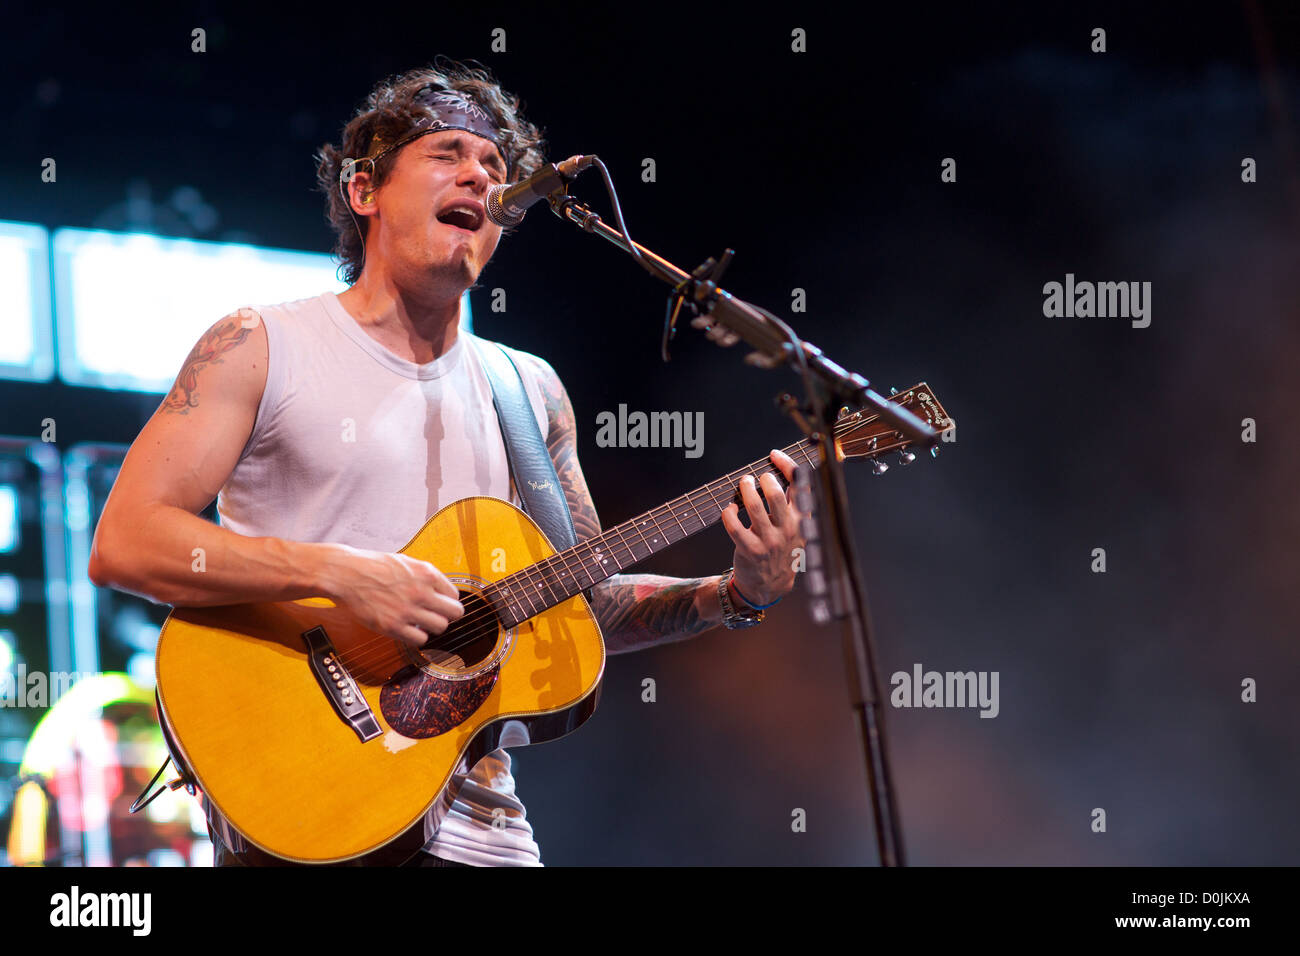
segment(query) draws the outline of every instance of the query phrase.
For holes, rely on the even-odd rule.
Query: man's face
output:
[[[385,263],[398,280],[419,284],[434,280],[437,284],[455,288],[456,294],[474,283],[494,252],[503,229],[487,220],[485,209],[487,188],[505,180],[506,169],[499,151],[490,141],[466,131],[446,130],[423,135],[399,149],[391,174],[375,194],[367,244],[379,243]],[[457,204],[471,210],[470,217],[452,211]]]

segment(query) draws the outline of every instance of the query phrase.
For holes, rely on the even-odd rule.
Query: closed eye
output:
[[[493,169],[489,174],[493,182],[499,185],[504,183],[505,177]],[[459,159],[458,155],[453,153],[436,154],[435,158],[442,159],[451,159],[455,160]]]

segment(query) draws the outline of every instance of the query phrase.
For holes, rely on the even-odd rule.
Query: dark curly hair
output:
[[[412,70],[383,80],[370,92],[364,104],[343,129],[341,149],[326,143],[315,155],[317,188],[326,196],[326,217],[336,235],[334,254],[340,261],[344,281],[351,286],[360,276],[364,260],[363,236],[369,228],[369,217],[357,217],[356,222],[338,182],[345,159],[366,157],[376,139],[393,144],[429,114],[425,108],[413,102],[415,95],[428,86],[461,92],[487,111],[500,131],[500,142],[508,164],[507,182],[518,182],[543,165],[543,130],[524,119],[520,98],[504,91],[486,68],[470,66],[438,57],[430,67]],[[372,183],[377,188],[389,177],[401,149],[389,152],[363,171],[373,172]],[[514,228],[506,228],[502,234],[511,234]]]

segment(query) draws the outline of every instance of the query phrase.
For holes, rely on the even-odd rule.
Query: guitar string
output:
[[[509,578],[521,576],[540,590],[544,586],[550,593],[547,606],[532,611],[532,591],[528,592],[531,613],[521,619],[520,623],[576,595],[568,593],[554,573],[561,563],[564,567],[564,573],[573,574],[568,562],[584,547],[591,553],[597,543],[612,543],[615,531],[627,553],[631,564],[655,554],[655,548],[647,542],[641,529],[647,519],[653,520],[656,530],[664,531],[659,526],[659,517],[672,517],[685,532],[675,506],[666,504],[565,551],[554,554],[530,567],[491,584],[485,590],[494,589]],[[490,605],[455,622],[457,640],[451,644],[427,649],[451,654],[475,642],[497,634],[501,625],[497,611]],[[776,473],[767,459],[761,459],[746,468],[737,470],[675,500],[691,509],[701,523],[700,528],[674,541],[663,533],[665,546],[684,539],[718,521],[722,508],[713,519],[705,522],[693,500],[694,496],[707,494],[715,506],[719,503],[713,492],[713,485],[722,485],[728,489],[733,481],[746,474]],[[377,634],[373,640],[364,641],[350,648],[347,653],[335,655],[343,666],[363,667],[389,656],[393,651],[402,652],[401,642]],[[803,464],[811,464],[812,442],[805,440],[784,450],[793,457],[804,458]],[[633,546],[628,543],[628,532],[622,525],[631,525],[647,548],[647,556],[638,556]],[[836,427],[836,432],[840,433],[862,427],[868,422],[856,422],[845,428]],[[519,598],[507,598],[505,604],[515,603],[514,614],[524,610]],[[552,579],[548,580],[543,565],[551,567]],[[888,446],[875,453],[888,452],[894,446]],[[563,597],[556,597],[557,585]],[[467,623],[470,627],[466,634]]]
[[[547,580],[545,571],[539,570],[535,573],[542,578],[541,584],[533,579],[533,569],[538,569],[545,565],[552,565],[552,572],[556,566],[556,558],[565,565],[565,573],[572,577],[572,570],[568,565],[570,555],[584,548],[592,552],[599,541],[609,539],[616,531],[624,549],[628,552],[629,564],[642,560],[657,552],[656,546],[650,544],[641,530],[647,519],[651,520],[664,539],[664,545],[674,544],[716,522],[725,508],[714,493],[714,485],[729,489],[733,481],[739,481],[739,475],[733,479],[733,475],[742,472],[748,474],[777,473],[773,466],[761,467],[769,460],[763,459],[752,463],[745,469],[740,469],[676,499],[679,505],[666,504],[613,528],[599,536],[551,556],[525,570],[530,575],[530,581],[539,591],[543,586],[551,592],[549,598],[543,596],[543,600],[550,600],[549,607],[575,596],[577,592],[568,593],[558,577]],[[457,629],[456,637],[461,638],[452,644],[428,649],[450,654],[476,641],[498,633],[499,621],[496,612],[489,607],[454,622]],[[671,517],[680,524],[678,512],[683,504],[691,509],[701,526],[694,532],[685,534],[683,538],[673,540],[659,527],[661,518]],[[693,497],[707,495],[715,507],[719,508],[718,514],[709,519],[704,519],[694,501]],[[786,449],[787,453],[794,452],[793,457],[802,458],[801,464],[811,464],[811,450],[800,443]],[[643,556],[637,555],[635,548],[629,542],[629,532],[623,525],[630,525],[647,549],[647,554]],[[520,623],[544,611],[546,607],[533,610],[521,619]],[[476,625],[485,625],[471,630],[468,635],[463,634],[467,622],[472,622]],[[359,663],[359,659],[355,654],[347,660],[340,658],[343,663]],[[365,642],[367,644],[354,646],[353,651],[371,645],[377,642]],[[380,636],[378,642],[389,642],[396,644],[392,639]],[[520,605],[520,598],[508,598],[506,604],[513,600],[516,605]],[[503,579],[488,586],[493,589],[507,579]],[[529,604],[534,591],[528,590]],[[564,596],[557,598],[556,589]],[[381,648],[381,657],[384,653],[388,648]],[[689,518],[689,513],[682,511]]]
[[[656,548],[645,542],[644,533],[640,530],[646,522],[638,519],[650,518],[664,540],[664,546],[674,544],[702,530],[719,520],[722,508],[712,519],[705,520],[692,500],[695,495],[708,494],[714,505],[718,506],[718,501],[713,492],[713,485],[722,485],[729,488],[733,481],[739,481],[739,477],[733,478],[737,473],[752,474],[757,478],[766,473],[777,474],[780,479],[784,480],[777,469],[770,465],[770,459],[761,459],[744,468],[738,469],[675,500],[683,503],[695,512],[695,519],[701,522],[700,527],[691,532],[687,532],[678,514],[678,508],[669,502],[624,524],[631,524],[649,550],[646,556],[637,556],[634,549],[626,543],[626,532],[620,530],[620,525],[603,534],[550,557],[532,566],[537,569],[543,565],[551,565],[553,571],[557,560],[564,565],[564,572],[573,578],[573,570],[569,566],[570,557],[576,560],[578,551],[585,546],[592,552],[597,541],[618,530],[623,544],[628,551],[632,564],[656,553]],[[490,607],[482,614],[491,620],[486,621],[487,627],[471,634],[463,639],[445,647],[433,648],[448,654],[496,632],[499,625],[494,611]],[[813,464],[812,455],[815,444],[810,440],[806,439],[782,449],[800,464]],[[659,524],[659,518],[655,515],[661,512],[675,520],[683,534],[681,538],[672,541]],[[543,577],[543,583],[551,592],[552,607],[573,596],[579,592],[569,592],[562,585],[560,591],[565,595],[557,600],[554,593],[555,584],[562,584],[556,576],[554,583],[545,580],[545,571],[538,571]],[[878,416],[873,416],[869,420],[851,423],[845,422],[842,428],[838,422],[835,428],[837,438],[848,432],[863,427]],[[873,453],[882,455],[896,447],[900,448],[909,443],[902,442],[887,445]],[[548,608],[544,608],[533,611],[520,621],[528,619]],[[454,622],[460,631],[464,631],[464,619]],[[588,587],[593,586],[597,581],[589,582]],[[540,589],[543,585],[532,582]],[[732,495],[732,501],[740,496]]]
[[[456,640],[450,645],[415,649],[452,653],[488,636],[497,634],[501,625],[499,615],[488,600],[488,607],[473,612],[454,622]],[[548,602],[547,606],[528,613],[517,623],[521,623],[574,596],[579,592],[569,593],[559,578],[545,579],[546,572],[538,569],[558,558],[566,564],[566,572],[573,576],[571,569],[567,569],[568,559],[563,552],[559,552],[511,576],[524,575],[540,590],[543,586],[550,594],[542,599]],[[400,642],[379,634],[373,639],[352,646],[348,652],[333,655],[345,666],[361,667],[385,658],[390,650],[401,651]],[[620,539],[619,543],[627,553],[628,561],[619,568],[627,567],[656,553],[656,549],[645,542],[644,535],[638,531],[641,541],[649,550],[643,557],[637,554],[628,531],[620,525],[610,529],[599,537],[601,544],[614,544],[614,534]],[[531,609],[536,591],[524,591],[525,596],[511,596],[499,601],[515,614]],[[720,516],[708,520],[704,519],[692,501],[687,501],[701,525],[693,534],[705,529],[717,521]],[[717,504],[717,499],[706,486],[685,495],[683,499],[706,494]],[[593,550],[598,540],[592,539],[567,550],[574,551],[582,549]],[[497,597],[500,593],[499,585],[507,578],[487,585],[483,592],[496,591],[490,597]],[[673,540],[664,535],[665,545],[676,543],[684,538]],[[608,549],[617,561],[619,548]],[[666,505],[659,508],[655,512],[668,510]],[[523,607],[525,599],[530,607]],[[606,579],[618,570],[600,579]],[[588,587],[600,582],[595,580]],[[675,512],[668,512],[676,518]]]
[[[627,553],[628,563],[620,566],[625,567],[651,556],[657,549],[646,541],[644,533],[639,530],[646,520],[652,520],[663,538],[665,546],[685,539],[673,540],[658,527],[660,518],[671,516],[677,521],[676,508],[683,504],[690,508],[701,523],[695,534],[718,521],[725,506],[721,505],[714,491],[715,484],[729,490],[732,481],[732,473],[680,497],[675,508],[667,503],[619,525],[566,551],[573,552],[585,549],[593,553],[598,544],[612,544],[616,535],[622,547]],[[536,588],[525,591],[529,608],[524,608],[522,602],[526,598],[513,596],[504,599],[508,610],[518,613],[531,609],[533,596],[544,587],[550,594],[541,598],[551,601],[549,608],[577,594],[568,594],[558,577],[548,580],[542,566],[551,565],[557,558],[566,564],[566,573],[572,574],[565,552],[558,552],[527,568],[488,585],[484,590],[500,592],[499,586],[511,577],[523,576]],[[500,626],[497,612],[490,606],[453,622],[458,640],[447,646],[426,649],[450,653],[497,633]],[[393,649],[401,653],[400,642],[381,634],[372,639],[354,645],[346,652],[333,655],[345,666],[362,667],[387,657]],[[719,510],[716,516],[704,520],[693,498],[706,496]],[[737,472],[751,473],[776,472],[770,465],[765,469],[759,469],[767,460],[762,459]],[[647,555],[638,555],[634,546],[637,540],[625,526],[630,526],[647,550]],[[810,463],[809,451],[797,445],[792,447],[799,458],[804,458],[803,464]],[[518,623],[526,621],[548,608],[544,607],[526,614]],[[618,547],[609,550],[618,560]],[[468,634],[464,634],[467,624],[472,628]],[[557,591],[565,596],[557,598]]]
[[[546,607],[534,610],[518,622],[520,623],[576,595],[566,591],[558,577],[548,580],[542,566],[548,565],[553,573],[558,566],[556,559],[564,565],[565,573],[573,574],[568,562],[583,547],[592,552],[597,542],[613,541],[612,536],[616,531],[633,564],[655,553],[655,548],[645,541],[644,533],[640,529],[644,526],[646,518],[652,519],[657,530],[664,531],[659,526],[659,517],[672,517],[685,532],[677,513],[677,507],[666,504],[622,524],[631,525],[647,548],[647,555],[640,557],[628,542],[628,533],[621,525],[563,552],[559,552],[530,567],[489,585],[486,591],[513,577],[523,575],[540,590],[544,586],[550,593]],[[496,610],[490,605],[455,622],[457,640],[451,644],[427,649],[451,654],[475,642],[497,634],[501,623]],[[760,459],[746,468],[737,470],[675,500],[686,505],[695,512],[696,519],[701,521],[701,527],[674,542],[664,533],[664,546],[675,543],[707,527],[719,519],[722,508],[712,520],[704,521],[693,501],[694,496],[707,494],[717,507],[718,501],[713,492],[713,485],[724,485],[728,490],[733,481],[738,481],[737,473],[751,474],[776,473],[766,459]],[[335,655],[344,666],[360,667],[389,656],[392,651],[402,652],[399,642],[382,635],[376,635],[374,639],[353,646],[348,653]],[[785,451],[803,459],[802,464],[811,464],[812,443],[807,440],[788,447]],[[524,610],[518,598],[507,598],[505,604],[516,604],[515,613]],[[846,428],[836,428],[838,433],[864,426],[865,422],[858,422]],[[892,444],[875,453],[880,454],[892,450]],[[563,597],[556,597],[557,585]],[[530,590],[530,609],[532,603]],[[467,623],[470,627],[466,634]]]
[[[686,532],[674,505],[666,503],[562,552],[558,552],[520,571],[491,583],[482,590],[499,592],[499,585],[515,577],[532,584],[539,592],[543,587],[550,592],[547,607],[535,610],[519,621],[520,623],[576,595],[567,593],[562,581],[555,574],[561,564],[565,574],[576,580],[569,562],[577,559],[579,550],[586,548],[593,556],[601,552],[594,549],[597,544],[613,543],[612,535],[617,535],[630,560],[625,567],[651,556],[658,549],[647,542],[641,529],[647,520],[651,520],[663,539],[665,546],[676,543],[706,528],[718,520],[724,507],[710,520],[703,519],[692,498],[698,495],[708,495],[715,506],[719,503],[713,492],[713,485],[723,485],[729,488],[737,472],[741,473],[735,480],[747,474],[777,473],[768,459],[761,459],[675,499],[691,509],[701,524],[694,532]],[[453,623],[457,640],[445,647],[417,648],[450,654],[498,632],[501,624],[498,613],[489,600],[488,606]],[[345,667],[364,668],[368,663],[377,663],[392,652],[402,653],[401,642],[383,635],[375,635],[373,639],[358,643],[343,653],[335,652],[334,657]],[[784,451],[797,461],[801,457],[805,459],[801,464],[812,464],[811,457],[814,445],[809,438],[787,447]],[[660,517],[671,517],[683,532],[683,537],[672,541],[659,525]],[[628,543],[628,532],[623,525],[630,525],[647,549],[646,556],[638,556],[634,547]],[[873,419],[835,425],[836,437],[869,424]],[[510,596],[503,600],[509,610],[516,614],[525,610],[519,597]],[[893,449],[892,445],[875,452],[881,454]],[[549,580],[543,566],[547,566],[553,577]],[[528,592],[530,609],[534,591]],[[600,582],[594,580],[588,587]],[[616,549],[611,550],[617,559]]]
[[[556,577],[544,584],[549,595],[528,594],[526,607],[522,598],[507,599],[506,604],[514,617],[525,615],[519,623],[532,619],[544,610],[577,596],[583,589],[580,581],[567,569],[571,580],[567,584]],[[502,623],[496,613],[489,608],[483,612],[473,626],[466,628],[462,626],[448,636],[452,638],[450,643],[439,645],[430,649],[452,654],[477,641],[490,639],[495,641]],[[613,544],[615,536],[620,540],[611,550],[619,569],[644,559],[634,549],[635,542],[625,529],[610,529],[614,534],[607,538],[604,543]],[[533,597],[540,597],[547,607],[535,608]],[[707,527],[711,522],[701,518],[700,531]],[[627,551],[626,559],[621,558],[619,549]],[[578,590],[573,590],[572,584],[579,584]],[[567,558],[561,560],[567,565]],[[605,575],[602,580],[606,579],[611,575]],[[655,552],[651,550],[645,557]],[[599,582],[593,581],[589,587]]]
[[[558,565],[554,559],[562,559],[566,573],[576,580],[573,568],[569,562],[574,555],[557,552],[527,568],[487,585],[484,589],[484,598],[504,606],[507,611],[519,616],[520,623],[542,610],[533,608],[536,598],[557,603],[571,597],[557,573]],[[645,556],[638,555],[631,529],[620,524],[596,537],[583,542],[567,550],[575,552],[585,551],[592,556],[607,552],[617,560],[623,561],[620,551],[625,551],[629,563],[642,560],[654,551],[650,549]],[[467,624],[491,616],[495,618],[496,612],[489,608],[471,614],[452,623],[463,632]],[[704,494],[704,489],[698,489],[688,495],[690,507],[699,515],[699,511],[692,498]],[[701,531],[710,523],[701,517]],[[480,633],[470,633],[469,640],[477,639]],[[512,587],[506,583],[516,578],[518,583]],[[666,511],[668,506],[662,506],[658,511]],[[381,641],[393,641],[381,636]],[[354,644],[353,650],[363,646]],[[597,583],[594,579],[587,586]],[[455,647],[434,649],[447,650]]]

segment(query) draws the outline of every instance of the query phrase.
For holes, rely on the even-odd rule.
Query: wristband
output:
[[[778,596],[777,600],[765,605],[756,605],[742,594],[734,582],[734,571],[730,579],[729,586],[740,599],[747,605],[755,610],[766,610],[778,604],[782,598]]]

